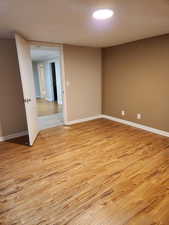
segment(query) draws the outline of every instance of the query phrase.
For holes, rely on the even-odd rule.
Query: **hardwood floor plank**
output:
[[[99,119],[94,121],[68,126],[62,126],[42,131],[33,147],[23,145],[24,139],[20,138],[12,141],[0,143],[0,224],[3,225],[68,225],[169,225],[169,138],[164,137],[104,119]]]

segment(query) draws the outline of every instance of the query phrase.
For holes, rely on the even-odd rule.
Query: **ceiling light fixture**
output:
[[[93,18],[97,19],[98,20],[104,20],[112,17],[114,14],[113,10],[109,9],[98,9],[100,10],[96,10],[93,14]]]

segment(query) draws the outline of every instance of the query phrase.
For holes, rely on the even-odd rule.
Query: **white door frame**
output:
[[[61,70],[62,80],[63,96],[63,105],[64,121],[65,126],[68,122],[68,118],[67,103],[67,95],[66,80],[65,71],[64,56],[64,50],[63,45],[60,45],[60,51],[61,57],[60,55],[61,63]]]
[[[64,66],[64,54],[63,45],[61,44],[47,43],[35,41],[29,41],[31,47],[32,46],[42,46],[47,47],[56,48],[56,47],[60,49],[60,55],[61,71],[61,78],[63,94],[62,93],[63,97],[63,112],[64,124],[66,125],[68,123],[68,119],[67,104],[67,95],[66,84],[66,80]]]

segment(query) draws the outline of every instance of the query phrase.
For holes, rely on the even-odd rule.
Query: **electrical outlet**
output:
[[[141,115],[139,112],[137,115],[137,119],[139,119],[140,120],[142,116]]]
[[[121,112],[122,117],[123,116],[125,116],[125,111],[123,109]]]

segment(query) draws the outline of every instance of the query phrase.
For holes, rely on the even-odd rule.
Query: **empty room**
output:
[[[0,148],[0,225],[169,225],[169,0],[164,0],[84,0],[40,1],[0,0]]]

